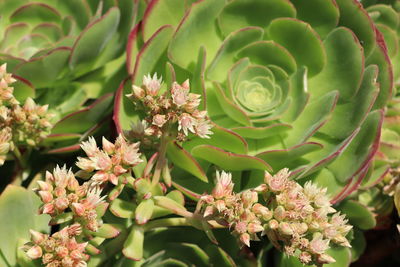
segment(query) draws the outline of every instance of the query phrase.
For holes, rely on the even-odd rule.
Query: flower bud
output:
[[[33,259],[37,259],[41,257],[42,257],[43,252],[42,251],[41,247],[39,246],[34,246],[30,248],[26,253],[29,258]]]
[[[47,203],[43,206],[42,211],[42,213],[45,214],[50,214],[50,215],[54,213],[55,212],[55,208],[53,203]]]
[[[275,208],[274,213],[274,218],[280,221],[282,221],[286,216],[286,212],[283,206],[279,206]]]
[[[67,207],[68,209],[69,202],[67,198],[65,197],[60,197],[56,199],[55,198],[54,204],[56,209],[60,211],[62,211],[66,209]]]
[[[78,216],[83,216],[85,212],[85,210],[86,210],[84,205],[80,203],[72,203],[72,209],[74,213]]]
[[[323,264],[328,264],[336,262],[336,260],[334,258],[329,255],[324,253],[324,254],[319,255],[317,259],[318,263]]]
[[[52,201],[53,199],[53,195],[48,191],[39,191],[38,194],[39,194],[41,198],[44,203],[48,203]]]
[[[262,232],[264,229],[265,228],[258,223],[252,223],[254,222],[250,223],[249,223],[247,227],[249,233],[252,234],[259,232]]]
[[[247,246],[250,247],[250,235],[248,233],[244,233],[240,235],[240,241]]]
[[[293,229],[292,229],[290,224],[286,222],[281,222],[279,225],[279,232],[282,234],[292,236],[294,232]]]
[[[279,222],[277,220],[273,219],[269,221],[268,224],[269,229],[274,230],[278,229],[279,225]]]
[[[42,243],[45,239],[46,235],[31,229],[30,232],[31,236],[31,240],[36,244],[38,244]]]

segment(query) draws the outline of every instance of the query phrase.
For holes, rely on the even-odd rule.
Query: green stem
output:
[[[18,148],[19,147],[15,147],[13,151],[14,156],[21,168],[24,169],[26,168],[27,164],[24,158]]]
[[[151,230],[152,229],[161,227],[178,226],[192,226],[190,222],[185,218],[164,218],[166,219],[161,219],[155,220],[148,222],[145,226],[145,231]]]
[[[165,161],[167,146],[169,140],[166,134],[161,137],[161,141],[158,153],[158,157],[154,173],[152,180],[152,184],[154,185],[158,184],[160,179],[161,173],[164,167],[166,161]]]

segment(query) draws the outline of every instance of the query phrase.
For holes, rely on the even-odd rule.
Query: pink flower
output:
[[[194,130],[195,123],[195,119],[187,113],[183,113],[179,118],[179,122],[178,131],[183,130],[184,133],[187,137],[188,133],[188,130],[192,132],[193,133],[195,133],[195,128]]]
[[[152,78],[149,74],[143,78],[143,84],[146,88],[147,95],[148,94],[152,96],[156,96],[158,93],[161,87],[162,80],[160,77],[158,80],[157,75],[157,73],[155,73]]]
[[[153,117],[153,119],[152,124],[157,126],[161,128],[166,122],[167,120],[166,121],[166,117],[167,116],[158,114]]]

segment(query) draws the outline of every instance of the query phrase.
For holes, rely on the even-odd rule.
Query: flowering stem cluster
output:
[[[311,183],[307,182],[303,187],[288,178],[290,174],[287,169],[283,169],[273,176],[265,172],[265,183],[256,188],[239,193],[233,192],[233,185],[230,174],[223,172],[217,175],[217,183],[211,195],[203,195],[197,209],[206,219],[213,220],[230,228],[233,234],[237,236],[242,244],[250,246],[250,240],[259,240],[257,234],[266,235],[275,247],[289,255],[298,257],[303,264],[314,264],[318,266],[336,261],[326,253],[330,242],[343,246],[351,247],[345,236],[353,227],[347,224],[345,217],[332,208],[326,193],[326,189],[322,189]],[[266,204],[259,203],[259,194],[262,195]]]
[[[50,121],[53,116],[53,114],[47,112],[48,108],[48,105],[41,106],[36,104],[31,98],[27,98],[23,106],[16,100],[13,94],[14,88],[9,86],[16,81],[6,70],[6,64],[0,65],[0,166],[3,165],[7,155],[11,151],[13,151],[15,156],[21,165],[24,165],[18,147],[23,146],[34,147],[38,145],[50,132],[52,125]]]
[[[190,89],[189,80],[187,80],[180,85],[176,82],[173,83],[170,89],[161,94],[162,80],[157,78],[156,74],[153,76],[144,76],[142,88],[133,84],[132,89],[132,93],[127,96],[135,103],[138,110],[143,110],[146,115],[145,119],[134,126],[130,134],[135,137],[154,137],[159,138],[166,133],[171,135],[179,141],[184,141],[190,132],[202,138],[208,138],[212,133],[210,130],[212,126],[210,121],[207,116],[207,112],[198,110],[202,95],[190,93]]]
[[[24,245],[27,255],[32,259],[37,259],[42,258],[42,263],[48,266],[67,266],[86,267],[87,265],[86,261],[90,258],[85,252],[85,249],[88,244],[87,242],[81,243],[77,243],[76,237],[80,235],[82,231],[80,224],[73,224],[73,225],[66,227],[50,236],[46,234],[44,234],[31,230],[31,237],[32,241]]]

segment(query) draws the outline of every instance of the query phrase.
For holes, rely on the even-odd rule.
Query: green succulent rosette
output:
[[[130,33],[127,48],[127,67],[131,81],[123,81],[117,93],[114,110],[114,120],[119,131],[129,130],[130,126],[139,116],[124,94],[130,93],[131,84],[142,84],[143,75],[156,72],[163,75],[166,84],[174,80],[183,81],[189,76],[193,93],[201,93],[206,100],[202,104],[215,124],[214,133],[209,140],[193,139],[182,147],[177,144],[170,146],[170,153],[176,166],[200,178],[215,165],[227,170],[236,171],[242,188],[259,183],[264,169],[278,170],[285,167],[292,169],[294,178],[314,181],[327,188],[334,201],[339,201],[355,190],[366,175],[379,143],[380,131],[383,120],[383,109],[390,98],[393,85],[392,68],[382,34],[359,2],[351,0],[321,1],[254,0],[218,1],[168,1],[150,1],[145,11],[143,19]],[[175,184],[194,194],[201,194],[208,188],[206,183],[176,181]]]
[[[38,104],[49,104],[49,108],[57,115],[55,122],[59,120],[52,134],[44,144],[51,149],[67,147],[79,143],[79,140],[92,133],[94,128],[99,128],[100,123],[105,120],[106,116],[110,109],[112,97],[111,93],[115,91],[119,80],[126,75],[124,64],[125,59],[124,54],[128,35],[137,18],[141,17],[141,7],[144,1],[130,1],[126,0],[118,1],[99,0],[91,1],[31,1],[27,0],[5,1],[1,0],[0,5],[0,62],[7,63],[7,68],[18,81],[15,85],[15,95],[18,100],[23,101],[28,97],[33,97]],[[92,105],[93,100],[108,94],[104,99],[99,100],[103,105],[96,103]],[[90,112],[94,107],[98,107],[94,112]]]
[[[361,187],[362,191],[356,196],[359,202],[369,206],[373,210],[378,221],[378,227],[386,227],[390,226],[390,215],[394,207],[393,200],[393,195],[396,195],[396,186],[399,180],[398,169],[400,165],[400,130],[399,126],[400,120],[400,101],[399,96],[400,72],[400,1],[394,0],[392,1],[362,1],[368,13],[375,23],[376,26],[383,35],[390,59],[393,66],[394,86],[393,98],[388,103],[385,110],[385,115],[379,149],[374,158],[374,161],[370,168],[367,178],[362,182]]]

